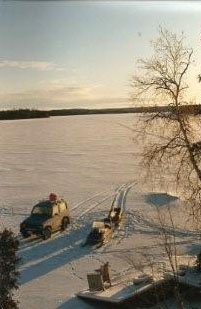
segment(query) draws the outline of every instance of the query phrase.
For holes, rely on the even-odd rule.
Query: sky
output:
[[[131,93],[131,76],[137,72],[136,62],[138,58],[151,56],[152,52],[150,41],[156,39],[159,25],[179,34],[184,31],[186,45],[194,49],[193,55],[195,62],[192,66],[189,77],[191,89],[190,96],[199,103],[201,91],[201,86],[196,79],[201,70],[201,2],[185,1],[140,1],[40,1],[0,1],[0,109],[21,108],[55,109],[64,108],[77,108],[84,107],[97,108],[129,106]]]

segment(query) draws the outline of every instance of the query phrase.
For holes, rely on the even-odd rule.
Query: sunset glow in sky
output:
[[[159,25],[171,31],[179,33],[184,32],[186,39],[186,44],[194,49],[194,55],[195,63],[192,67],[189,78],[190,84],[192,88],[190,94],[199,104],[201,91],[201,86],[197,81],[197,76],[201,71],[201,2],[181,2],[174,1],[166,2],[108,1],[104,2],[76,1],[51,1],[47,2],[15,1],[6,2],[0,1],[0,100],[1,104],[0,109],[11,108],[34,107],[42,109],[54,108],[103,107],[117,107],[132,104],[128,102],[130,95],[130,81],[132,73],[136,73],[136,60],[140,57],[147,57],[151,55],[150,41],[156,38]]]

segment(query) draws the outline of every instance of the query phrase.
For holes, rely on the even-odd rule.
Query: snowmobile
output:
[[[106,218],[101,221],[95,221],[93,222],[92,229],[88,236],[85,244],[92,245],[96,245],[96,248],[101,246],[107,243],[111,239],[113,231],[113,228],[111,220],[108,218]]]
[[[117,203],[115,198],[114,200],[111,207],[108,217],[111,221],[113,225],[114,224],[115,227],[118,226],[122,219],[125,218],[125,213],[121,206],[118,204]]]

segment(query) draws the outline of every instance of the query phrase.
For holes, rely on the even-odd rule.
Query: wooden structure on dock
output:
[[[111,287],[111,283],[109,273],[109,264],[108,262],[106,263],[100,267],[100,269],[95,270],[95,273],[91,273],[87,274],[87,278],[90,292],[99,291],[103,291],[108,288]]]
[[[90,279],[88,280],[89,284],[89,289],[80,292],[76,295],[83,299],[110,304],[116,304],[121,305],[126,304],[131,305],[137,308],[149,308],[158,303],[162,302],[167,299],[173,303],[175,302],[175,297],[174,293],[176,284],[175,279],[173,275],[168,275],[167,278],[163,278],[157,281],[152,282],[147,279],[140,283],[135,280],[130,281],[122,281],[114,283],[114,282],[108,286],[107,285],[103,278],[101,268],[98,274],[97,270],[93,275],[97,275],[93,277],[88,278],[95,278],[95,283]],[[183,276],[178,276],[177,280],[178,280],[177,284],[179,287],[180,292],[185,299],[192,299],[195,297],[198,301],[201,309],[200,277],[200,272],[195,273],[193,269],[193,278],[190,270]]]

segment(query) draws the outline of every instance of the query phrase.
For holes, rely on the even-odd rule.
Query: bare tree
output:
[[[169,263],[173,275],[174,281],[174,292],[177,303],[179,309],[183,309],[185,308],[184,304],[184,300],[181,294],[179,286],[178,272],[179,270],[177,256],[177,249],[176,240],[175,227],[172,214],[170,209],[168,206],[168,211],[169,219],[171,226],[171,234],[166,228],[166,223],[164,218],[161,214],[159,209],[158,207],[156,208],[158,215],[159,222],[160,224],[162,241]]]
[[[177,187],[183,190],[191,201],[194,201],[192,208],[194,217],[200,217],[201,213],[201,206],[198,202],[201,198],[201,143],[198,136],[198,129],[200,117],[192,103],[186,99],[188,86],[187,81],[187,74],[192,61],[193,50],[185,47],[183,34],[179,36],[161,28],[160,27],[158,40],[152,42],[153,56],[148,59],[140,59],[138,62],[140,75],[134,75],[132,78],[132,100],[143,103],[145,99],[150,101],[152,104],[157,102],[153,113],[147,115],[144,120],[143,131],[145,133],[152,131],[163,137],[157,140],[150,139],[144,150],[144,161],[149,171],[157,166],[160,168],[163,166],[170,166],[175,173]],[[167,106],[164,108],[160,108],[156,105]]]

